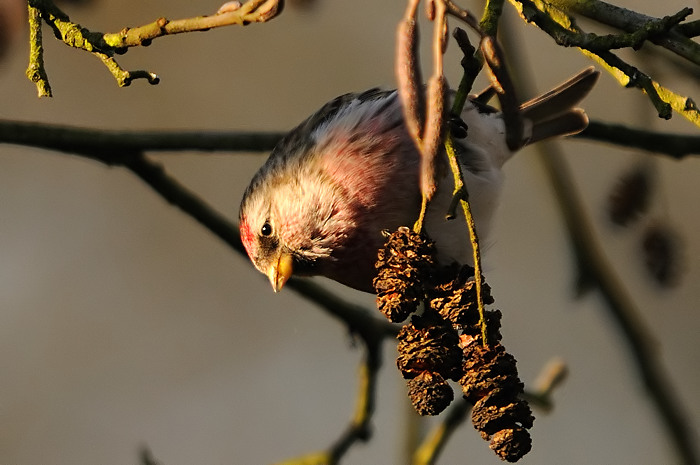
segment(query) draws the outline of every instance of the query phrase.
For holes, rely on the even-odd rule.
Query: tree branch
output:
[[[0,120],[0,143],[9,143],[89,156],[111,165],[121,165],[120,157],[127,152],[158,151],[218,151],[241,152],[269,152],[285,134],[281,132],[242,132],[228,131],[224,132],[202,131],[148,131],[93,129],[72,126],[54,125],[42,123]]]
[[[233,25],[245,26],[251,23],[269,21],[282,12],[282,2],[278,0],[250,0],[236,9],[230,8],[211,16],[200,16],[186,19],[170,20],[162,17],[151,23],[143,26],[132,28],[125,28],[117,33],[107,33],[102,36],[102,42],[112,49],[145,45],[150,45],[152,40],[162,36],[198,31],[204,31],[214,28]]]
[[[617,124],[605,123],[598,121],[590,121],[586,130],[575,136],[579,138],[594,140],[666,155],[677,159],[681,159],[687,156],[700,156],[700,136],[696,136],[656,132],[645,129],[637,129]]]
[[[45,71],[43,57],[43,48],[41,24],[41,14],[39,10],[30,5],[28,9],[29,32],[30,46],[29,64],[26,73],[28,79],[36,84],[38,97],[52,97],[51,88]]]
[[[444,448],[445,445],[455,431],[465,420],[467,415],[471,410],[472,404],[464,398],[461,398],[451,406],[441,423],[439,423],[419,447],[414,454],[413,465],[430,465],[434,464]]]
[[[637,29],[631,35],[611,36],[610,48],[603,47],[604,41],[598,41],[597,36],[584,33],[565,12],[541,0],[511,0],[526,21],[534,24],[548,34],[560,45],[579,47],[582,52],[600,63],[624,86],[641,88],[647,95],[661,118],[670,119],[672,109],[686,118],[694,124],[700,127],[700,113],[690,98],[682,96],[656,82],[647,75],[610,52],[613,45],[621,45],[627,41],[629,46],[637,46],[641,43],[635,41],[640,37],[646,39],[668,32],[679,17],[684,15],[689,11],[683,10],[676,15],[660,20],[653,18],[642,27]],[[656,32],[650,35],[645,32],[635,36],[640,31],[645,31],[647,27]]]
[[[156,74],[145,70],[129,71],[122,69],[114,58],[114,54],[124,54],[129,47],[150,45],[153,39],[164,36],[196,31],[204,31],[213,28],[234,25],[245,25],[255,22],[264,22],[273,18],[282,11],[283,0],[250,0],[242,5],[235,2],[230,2],[214,15],[175,20],[171,21],[162,17],[146,25],[134,28],[125,28],[116,33],[108,33],[94,32],[73,21],[50,0],[28,0],[30,32],[30,62],[27,74],[30,80],[36,83],[39,96],[51,96],[50,88],[41,53],[42,49],[41,20],[51,26],[56,37],[67,45],[89,52],[98,57],[114,77],[120,87],[128,86],[135,79],[145,79],[151,84],[158,84],[160,80]]]
[[[332,446],[329,451],[329,464],[336,464],[355,442],[362,441],[367,441],[371,435],[370,421],[374,412],[376,394],[377,376],[381,363],[382,337],[372,340],[364,340],[367,345],[365,359],[361,368],[360,379],[360,388],[354,416],[348,428]]]
[[[659,19],[598,0],[550,0],[551,4],[567,13],[576,13],[603,24],[631,33],[642,30]],[[651,35],[648,40],[669,50],[695,64],[700,66],[700,45],[690,39],[700,27],[696,21],[684,24],[674,24],[666,30]]]

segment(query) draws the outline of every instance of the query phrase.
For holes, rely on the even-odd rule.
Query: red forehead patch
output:
[[[247,221],[243,220],[240,224],[239,228],[242,242],[247,251],[250,257],[252,255],[253,247],[255,239],[255,235],[252,231]]]

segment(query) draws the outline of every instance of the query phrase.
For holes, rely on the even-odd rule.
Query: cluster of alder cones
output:
[[[397,365],[407,382],[409,396],[417,412],[422,415],[438,415],[454,400],[454,392],[447,380],[453,380],[460,384],[464,397],[473,404],[472,420],[475,427],[500,458],[509,462],[516,462],[531,450],[531,439],[528,431],[534,420],[528,405],[521,397],[524,387],[518,376],[515,360],[500,343],[500,310],[486,311],[484,315],[486,328],[482,333],[482,323],[478,309],[473,268],[466,266],[441,267],[436,265],[434,243],[405,226],[389,235],[384,248],[380,250],[377,263],[378,275],[374,281],[378,308],[391,322],[402,322],[411,316],[410,320],[399,332]],[[483,282],[482,292],[485,305],[493,303],[488,286]],[[424,303],[422,311],[418,313],[420,303]]]

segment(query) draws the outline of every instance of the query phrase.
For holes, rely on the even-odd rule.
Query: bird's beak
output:
[[[275,292],[279,292],[291,276],[293,272],[293,259],[291,254],[286,252],[282,252],[276,263],[274,263],[269,267],[267,275]]]

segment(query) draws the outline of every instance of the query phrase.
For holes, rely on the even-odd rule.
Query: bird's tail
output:
[[[590,91],[596,82],[600,73],[590,66],[579,73],[553,89],[541,95],[522,104],[520,110],[523,120],[532,122],[531,133],[526,143],[532,143],[556,136],[561,136],[579,133],[588,126],[588,117],[582,109],[575,107]]]

